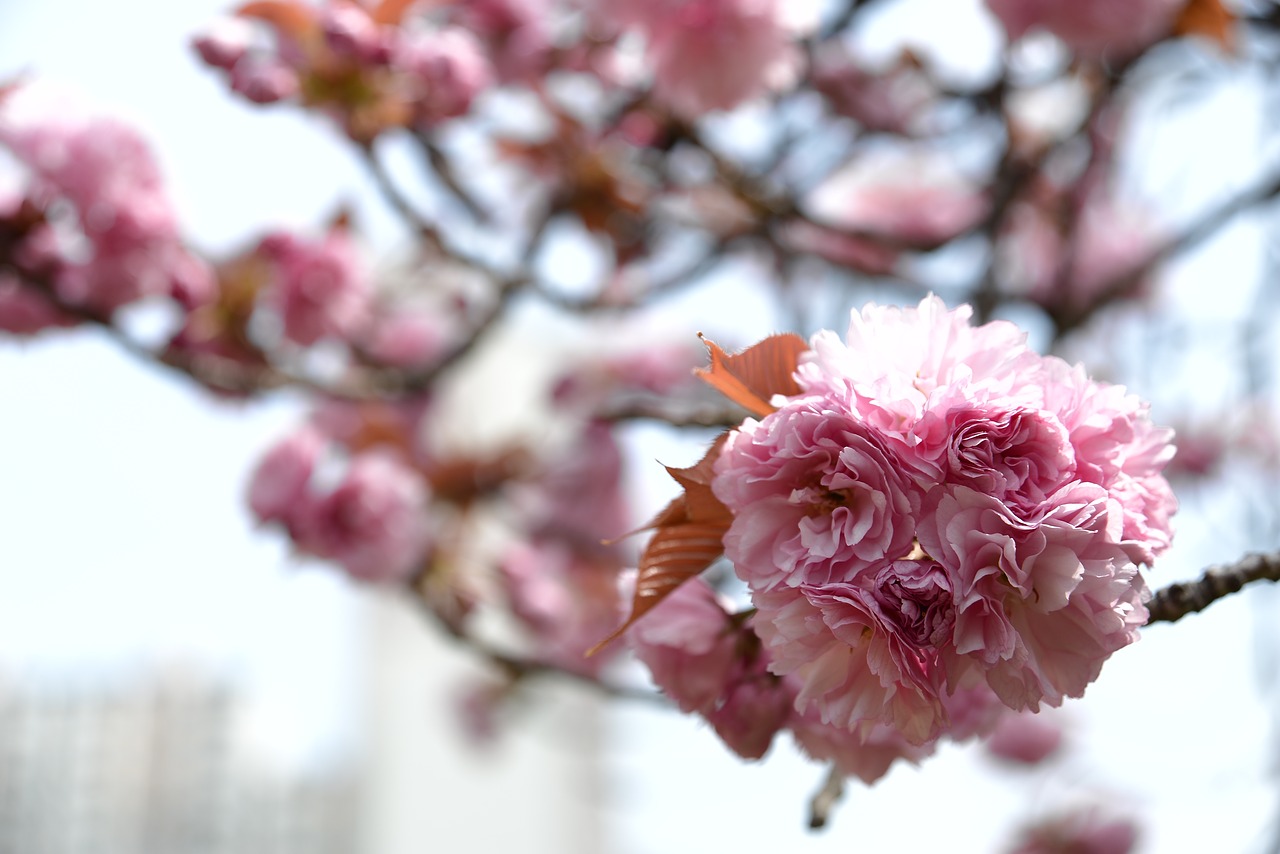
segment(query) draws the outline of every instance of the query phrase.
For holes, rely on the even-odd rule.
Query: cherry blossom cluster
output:
[[[973,327],[968,306],[949,311],[935,296],[910,309],[870,306],[854,314],[846,339],[821,331],[798,356],[792,388],[766,402],[748,367],[731,385],[712,369],[710,381],[724,388],[758,387],[735,398],[760,411],[726,435],[708,455],[710,489],[721,506],[723,552],[749,589],[753,611],[736,621],[700,596],[701,619],[663,603],[640,620],[632,631],[659,684],[688,709],[702,711],[735,750],[734,731],[721,720],[771,710],[774,730],[796,714],[851,744],[877,745],[888,731],[908,758],[944,737],[973,734],[971,711],[956,715],[957,698],[983,697],[1000,708],[1035,711],[1083,694],[1111,653],[1135,640],[1146,617],[1144,580],[1138,571],[1168,547],[1176,502],[1161,471],[1173,455],[1172,431],[1152,425],[1144,404],[1121,387],[1094,382],[1078,367],[1033,352],[1017,328],[1001,320]],[[674,564],[675,545],[688,549],[708,534],[669,512],[654,522],[660,533],[648,550],[651,569]],[[735,700],[742,681],[769,695],[773,705]]]

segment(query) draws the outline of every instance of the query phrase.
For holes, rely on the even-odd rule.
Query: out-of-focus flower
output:
[[[250,509],[260,521],[290,523],[307,499],[313,474],[325,447],[325,439],[317,430],[304,428],[283,440],[271,449],[260,462],[251,478],[248,498]]]
[[[152,153],[138,131],[115,119],[97,116],[68,97],[38,84],[10,91],[0,104],[0,145],[8,148],[28,171],[30,178],[27,201],[50,216],[41,254],[57,261],[53,285],[59,300],[107,316],[121,306],[151,296],[169,294],[177,270],[189,267],[190,259],[178,236],[176,215]],[[59,201],[70,207],[65,215],[58,209]]]
[[[814,88],[824,96],[834,113],[857,121],[865,130],[909,136],[919,131],[918,126],[926,109],[936,96],[936,90],[923,72],[917,60],[909,54],[902,55],[895,64],[883,70],[875,70],[862,66],[851,54],[841,47],[828,47],[818,54],[810,74]]]
[[[1090,198],[1078,212],[1073,227],[1054,214],[1054,207],[1063,201],[1054,195],[1038,204],[1018,204],[1011,210],[1010,227],[1001,240],[1004,286],[1010,293],[1025,295],[1057,317],[1080,317],[1104,300],[1140,298],[1150,291],[1150,271],[1138,270],[1159,249],[1162,233],[1151,217],[1132,207],[1124,208],[1106,200]],[[1131,281],[1125,278],[1140,271],[1141,275]]]
[[[478,40],[470,33],[458,27],[412,34],[400,40],[395,57],[396,64],[415,83],[414,108],[418,123],[429,125],[467,113],[475,97],[492,84],[492,72]]]
[[[347,339],[361,329],[369,317],[370,285],[354,243],[344,228],[332,228],[319,241],[309,241],[281,231],[264,239],[260,250],[274,264],[275,276],[264,297],[280,316],[284,337],[297,344],[308,346],[324,338]]]
[[[1061,727],[1042,713],[1024,712],[1002,716],[984,743],[988,753],[997,758],[1011,763],[1030,766],[1037,765],[1058,753],[1063,743],[1063,732]]]
[[[788,25],[781,0],[618,0],[598,4],[598,12],[606,22],[629,29],[633,28],[644,34],[646,67],[652,69],[654,96],[683,117],[691,119],[710,111],[731,109],[783,82],[799,60],[794,30]]]
[[[343,478],[331,491],[308,494],[288,518],[288,527],[299,549],[305,553],[336,562],[356,579],[372,582],[401,582],[418,569],[429,542],[429,531],[426,513],[428,493],[424,479],[394,456],[380,451],[370,451],[353,456]]]
[[[1107,814],[1098,809],[1085,808],[1039,822],[1024,829],[1010,850],[1010,854],[1131,854],[1139,839],[1139,828],[1135,821],[1127,817]]]
[[[977,224],[988,208],[986,199],[979,190],[935,163],[909,159],[860,163],[830,179],[814,193],[807,206],[812,212],[813,223],[800,226],[791,233],[791,241],[832,261],[871,274],[889,273],[906,247],[936,248]],[[862,232],[866,237],[842,232]]]
[[[1125,57],[1138,52],[1172,31],[1176,14],[1184,3],[1179,0],[1128,0],[1124,2],[1109,0],[1077,0],[1073,3],[1056,0],[986,0],[987,6],[1004,27],[1011,41],[1018,39],[1030,31],[1038,29],[1047,31],[1058,37],[1072,50],[1085,56],[1096,57],[1108,54],[1118,57]]]

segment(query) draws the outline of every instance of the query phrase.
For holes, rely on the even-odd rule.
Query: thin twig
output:
[[[814,830],[824,828],[828,823],[832,810],[842,797],[844,793],[844,776],[834,764],[830,768],[822,786],[813,796],[810,801],[809,828]]]

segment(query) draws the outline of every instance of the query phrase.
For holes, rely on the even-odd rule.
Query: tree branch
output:
[[[1196,581],[1173,584],[1156,592],[1148,604],[1149,616],[1147,625],[1159,622],[1174,622],[1187,615],[1204,609],[1217,600],[1239,591],[1244,585],[1261,580],[1280,581],[1280,551],[1266,553],[1249,553],[1235,563],[1211,566]]]

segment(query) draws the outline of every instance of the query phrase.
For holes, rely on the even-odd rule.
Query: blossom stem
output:
[[[1280,581],[1280,551],[1266,553],[1250,553],[1233,563],[1208,567],[1198,580],[1174,584],[1157,591],[1148,605],[1149,614],[1148,625],[1159,622],[1175,622],[1185,615],[1203,610],[1217,600],[1239,591],[1244,585],[1256,581]]]
[[[830,768],[822,786],[814,795],[810,802],[809,828],[813,830],[824,828],[829,820],[832,810],[843,796],[844,792],[844,775],[839,771],[838,767],[833,764]]]

